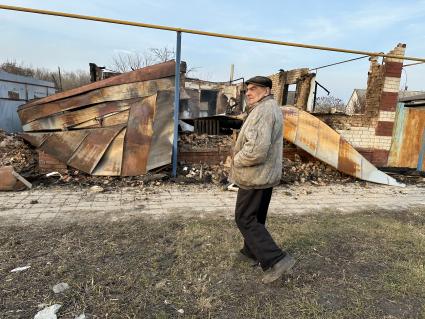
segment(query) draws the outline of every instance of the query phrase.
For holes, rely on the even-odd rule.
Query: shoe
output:
[[[270,268],[266,273],[262,279],[262,283],[266,284],[270,283],[278,279],[285,273],[289,273],[292,268],[295,264],[295,259],[291,256],[288,253],[287,255]]]

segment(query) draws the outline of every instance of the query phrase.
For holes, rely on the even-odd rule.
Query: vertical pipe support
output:
[[[422,171],[423,163],[425,156],[425,128],[424,128],[422,136],[421,144],[421,148],[419,154],[417,166],[417,171]]]
[[[181,53],[181,32],[177,31],[176,55],[175,74],[175,83],[174,106],[174,128],[173,141],[172,164],[172,176],[176,178],[177,172],[177,165],[178,143],[178,130],[179,120],[180,98],[180,75]]]

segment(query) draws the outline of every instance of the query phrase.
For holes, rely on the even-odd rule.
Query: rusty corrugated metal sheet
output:
[[[334,151],[339,149],[340,140],[341,140],[340,136],[337,132],[333,130],[329,130],[327,125],[324,122],[320,121],[318,129],[318,140],[320,144],[316,151],[315,157],[332,166],[333,167],[338,167],[339,157],[339,152]]]
[[[388,165],[394,167],[398,167],[415,168],[424,172],[425,166],[422,150],[425,144],[424,138],[425,126],[425,107],[408,107],[403,103],[399,103],[396,115],[395,127],[393,131],[392,143],[388,161]]]
[[[26,131],[57,130],[68,129],[91,120],[101,118],[106,115],[124,110],[128,110],[131,104],[141,100],[140,98],[127,100],[107,102],[98,104],[72,112],[63,113],[42,118],[35,120],[24,125],[23,128]]]
[[[283,126],[284,138],[293,143],[313,156],[346,174],[365,180],[377,183],[384,184],[402,186],[402,184],[398,183],[395,179],[380,171],[369,162],[335,131],[319,119],[308,113],[294,107],[284,106],[282,109],[284,120]]]
[[[49,136],[39,148],[64,163],[68,161],[87,136],[89,132],[85,130],[83,131],[78,131],[58,132],[50,133]]]
[[[392,139],[389,156],[388,157],[388,166],[392,167],[396,167],[398,166],[400,150],[402,146],[403,142],[403,137],[405,130],[404,131],[406,113],[408,112],[408,109],[404,107],[404,103],[398,103],[396,112],[394,125]]]
[[[281,109],[283,110],[284,124],[283,134],[285,139],[291,143],[295,143],[296,135],[297,131],[299,114],[298,109],[294,108],[285,107]]]
[[[48,97],[33,101],[24,105],[18,109],[21,110],[31,107],[35,105],[44,104],[91,91],[101,88],[129,83],[146,81],[174,76],[175,72],[175,62],[173,61],[166,62],[150,66],[116,76],[100,81],[92,83],[73,89],[69,90],[49,96]]]
[[[92,119],[79,124],[72,127],[73,129],[92,128],[96,128],[112,126],[123,124],[126,124],[128,120],[129,113],[129,109],[126,109],[121,111],[109,114]]]
[[[361,164],[362,162],[363,156],[354,149],[347,141],[340,137],[340,140],[338,154],[338,164],[337,169],[347,174],[358,178],[362,178],[361,170],[362,166]]]
[[[153,169],[153,168],[167,164],[172,155],[172,148],[174,131],[173,108],[169,105],[173,105],[174,97],[174,91],[158,91],[155,112],[153,123],[153,132],[151,144],[149,151],[149,155],[147,163],[147,170]]]
[[[124,147],[126,151],[124,152],[122,174],[126,176],[131,176],[140,175],[146,173],[146,169],[151,141],[153,133],[153,119],[155,111],[156,101],[156,95],[144,99],[143,102],[136,106],[132,107],[130,112],[125,139]]]
[[[20,136],[22,137],[30,143],[37,148],[41,146],[44,142],[50,135],[50,133],[36,133],[38,134],[30,133],[21,133]]]
[[[94,128],[98,128],[102,127],[100,120],[96,119],[91,119],[89,120],[84,122],[77,125],[73,126],[73,129],[83,129]]]
[[[298,122],[295,141],[294,142],[295,145],[302,145],[304,150],[311,154],[315,155],[318,147],[318,135],[319,137],[318,130],[320,120],[316,117],[312,116],[308,113],[304,112],[299,112],[298,118]]]
[[[117,135],[121,131],[123,127],[119,126],[117,127],[105,128],[99,129],[89,130],[89,133],[78,148],[75,151],[72,157],[68,160],[67,164],[78,169],[91,174],[102,157],[109,145]]]
[[[101,119],[101,125],[104,126],[112,126],[126,123],[128,122],[130,110],[124,110],[126,111],[121,111],[111,115],[106,116],[102,118]]]
[[[98,103],[124,100],[149,96],[155,94],[160,90],[170,90],[174,88],[173,78],[162,78],[164,79],[152,80],[143,82],[139,82],[107,87],[88,92],[82,95],[71,97],[44,104],[40,104],[19,110],[18,113],[22,124],[24,125],[32,121],[58,113]]]
[[[117,176],[121,175],[122,160],[123,156],[124,148],[124,139],[126,131],[125,127],[115,138],[110,144],[102,158],[92,173],[92,175],[111,176]]]
[[[147,170],[170,163],[171,159],[173,128],[173,102],[174,76],[162,77],[171,73],[170,62],[151,68],[146,68],[150,73],[144,77],[142,69],[122,75],[118,82],[106,80],[82,88],[59,94],[30,104],[20,109],[19,115],[27,131],[22,136],[35,146],[70,166],[94,175],[115,175],[130,176],[144,174]],[[134,82],[133,79],[149,78],[149,81]]]

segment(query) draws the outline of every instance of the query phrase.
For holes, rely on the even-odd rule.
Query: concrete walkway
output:
[[[0,192],[0,224],[25,224],[42,223],[51,221],[60,223],[78,221],[110,220],[114,221],[139,216],[162,217],[174,214],[182,214],[186,216],[215,217],[233,218],[233,212],[237,192],[223,191],[213,185],[207,188],[201,186],[163,185],[146,189],[126,188],[110,192],[92,193],[87,189],[77,191],[61,188],[38,189],[20,192]],[[348,213],[366,209],[373,210],[381,209],[390,210],[397,210],[415,208],[425,209],[425,187],[410,186],[402,188],[369,184],[365,186],[355,183],[344,185],[316,186],[293,186],[289,188],[282,186],[275,188],[269,212],[273,215],[282,214],[302,214],[314,212],[335,212]]]

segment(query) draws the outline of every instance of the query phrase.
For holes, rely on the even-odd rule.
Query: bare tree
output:
[[[62,80],[62,88],[64,91],[90,83],[90,76],[89,72],[82,70],[77,70],[75,71],[66,71],[62,72],[61,76]]]
[[[34,71],[34,78],[47,81],[54,81],[56,88],[63,90],[63,91],[78,87],[90,83],[90,76],[89,72],[83,70],[67,71],[61,71],[61,74],[59,75],[58,71],[52,71],[45,68],[35,68]]]
[[[79,70],[73,71],[67,71],[61,72],[61,79],[59,79],[59,75],[57,71],[52,71],[48,69],[44,68],[26,66],[23,62],[19,63],[14,60],[7,60],[6,62],[0,63],[0,70],[13,74],[32,77],[41,80],[53,82],[55,83],[56,88],[60,88],[59,82],[63,83],[62,84],[62,89],[66,90],[81,86],[85,84],[90,83],[90,76],[88,71]]]
[[[146,51],[142,53],[137,52],[129,53],[118,53],[112,57],[112,65],[111,69],[122,73],[132,71],[144,67],[158,63],[165,62],[171,60],[175,58],[175,51],[166,47],[161,48],[151,48]]]
[[[0,64],[0,70],[1,70],[5,72],[18,75],[34,77],[34,69],[30,67],[24,65],[22,62],[20,63],[13,59],[11,60],[7,60],[4,62]]]
[[[166,47],[161,48],[151,48],[146,51],[142,53],[137,52],[129,53],[120,53],[113,55],[112,60],[111,69],[117,72],[122,73],[129,72],[141,68],[155,64],[169,61],[175,59],[175,51]],[[186,75],[190,74],[195,73],[201,68],[199,67],[187,67],[186,71]],[[204,79],[211,78],[211,74],[206,75],[208,76],[203,77]]]
[[[340,111],[344,112],[345,110],[345,105],[343,101],[341,99],[331,95],[327,96],[317,97],[314,111],[318,113],[334,113],[338,111]]]
[[[149,51],[156,61],[157,62],[165,62],[171,60],[175,58],[175,51],[171,49],[168,49],[168,47],[163,47],[165,48],[150,48]]]
[[[135,70],[155,63],[154,57],[146,53],[140,54],[142,53],[120,53],[112,56],[112,67],[115,71],[123,73]]]

